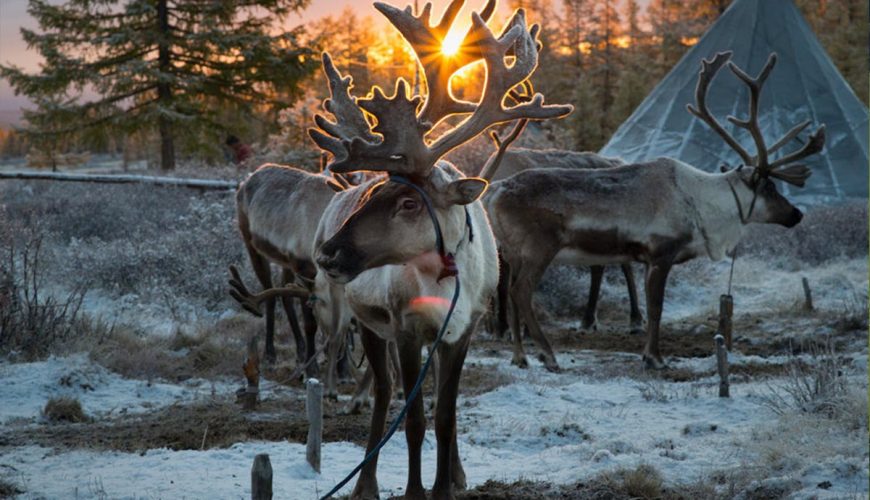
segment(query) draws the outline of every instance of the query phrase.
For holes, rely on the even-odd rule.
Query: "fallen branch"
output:
[[[192,188],[204,190],[236,190],[240,182],[209,179],[201,179],[132,175],[83,174],[48,172],[8,171],[10,172],[0,172],[0,179],[18,179],[49,180],[61,181],[126,184],[148,184],[160,186],[170,186]]]

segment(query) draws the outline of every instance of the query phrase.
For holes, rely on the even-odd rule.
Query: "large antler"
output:
[[[409,96],[407,83],[402,79],[398,79],[393,96],[388,97],[377,86],[366,99],[358,99],[356,104],[374,117],[377,123],[373,130],[380,136],[379,140],[371,140],[361,135],[340,142],[345,154],[337,154],[329,169],[334,172],[346,172],[358,170],[375,170],[408,175],[422,175],[429,171],[438,159],[453,149],[466,142],[492,125],[519,119],[546,119],[564,116],[574,108],[569,105],[544,105],[543,95],[537,94],[529,101],[509,108],[503,107],[503,101],[513,88],[527,79],[537,66],[537,26],[527,30],[524,10],[518,9],[500,36],[495,38],[480,14],[472,13],[472,26],[465,38],[464,49],[468,62],[478,55],[483,59],[486,70],[486,79],[481,99],[477,104],[446,97],[446,90],[433,84],[446,84],[447,79],[429,80],[429,97],[419,113],[421,98]],[[430,119],[460,111],[472,113],[465,121],[430,144],[424,139],[434,124]],[[439,26],[453,20],[461,3],[453,1]],[[402,22],[428,20],[429,11],[425,9],[419,19],[407,14],[398,18]],[[395,14],[400,11],[387,6],[380,6],[382,10]],[[429,105],[432,98],[441,99],[438,105]],[[316,140],[323,134],[313,130],[312,135]],[[505,61],[509,55],[514,61],[509,66]],[[436,34],[441,33],[445,27],[435,29]],[[428,37],[439,37],[429,32]]]
[[[702,68],[699,75],[695,96],[697,107],[687,104],[687,110],[706,123],[719,135],[739,154],[746,165],[754,166],[756,177],[773,177],[802,188],[812,172],[806,165],[792,163],[822,151],[825,141],[825,126],[821,125],[800,149],[771,162],[770,156],[794,139],[810,124],[809,120],[796,125],[790,130],[771,147],[767,147],[759,124],[758,109],[762,89],[777,60],[776,53],[771,53],[766,63],[755,79],[730,61],[732,51],[716,53],[712,60],[702,60]],[[729,68],[750,90],[749,116],[745,121],[732,116],[726,117],[732,124],[749,132],[756,146],[757,152],[754,156],[747,152],[732,135],[727,132],[709,111],[706,105],[706,97],[709,86],[718,72],[726,62]]]
[[[322,55],[322,67],[327,80],[330,91],[330,98],[325,99],[322,104],[323,108],[334,116],[337,121],[333,122],[318,113],[314,118],[319,129],[309,129],[309,135],[322,150],[329,151],[333,156],[334,160],[346,158],[347,150],[343,142],[350,141],[355,137],[360,137],[368,141],[373,141],[377,139],[370,131],[369,123],[351,95],[350,90],[353,86],[351,76],[342,76],[335,66],[330,55],[326,51]]]
[[[419,114],[420,122],[429,123],[433,127],[442,119],[452,114],[474,112],[474,104],[453,99],[449,91],[449,80],[458,69],[482,59],[483,55],[468,32],[463,38],[454,54],[444,54],[443,49],[444,41],[466,0],[453,0],[446,9],[439,22],[434,26],[430,25],[432,4],[427,2],[419,16],[414,16],[410,5],[403,10],[380,2],[374,4],[375,8],[383,14],[400,32],[413,49],[423,69],[427,87],[428,96],[424,107]],[[484,22],[488,21],[496,7],[496,0],[487,0],[486,4],[479,15]]]

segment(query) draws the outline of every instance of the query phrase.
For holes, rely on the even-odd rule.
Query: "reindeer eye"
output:
[[[417,209],[418,205],[417,201],[416,201],[412,199],[407,199],[402,202],[402,208],[405,210],[409,210],[409,211]]]

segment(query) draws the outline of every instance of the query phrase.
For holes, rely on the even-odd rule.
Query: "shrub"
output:
[[[77,399],[69,397],[57,397],[49,399],[43,411],[44,416],[50,421],[58,423],[60,422],[75,423],[86,422],[90,419],[85,415],[80,403]]]
[[[0,293],[0,349],[4,352],[19,351],[27,358],[34,358],[46,355],[53,345],[70,337],[79,321],[79,312],[85,291],[80,287],[75,288],[63,299],[58,299],[43,290],[43,273],[42,254],[43,240],[40,227],[27,228],[8,220],[5,212],[0,211]]]

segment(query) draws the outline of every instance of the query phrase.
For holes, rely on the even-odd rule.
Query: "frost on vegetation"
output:
[[[803,350],[809,355],[799,358],[792,354],[786,363],[786,375],[784,379],[775,383],[768,383],[768,390],[760,396],[761,403],[780,415],[802,413],[819,415],[835,420],[851,422],[853,425],[859,421],[867,423],[866,394],[864,398],[863,413],[859,407],[860,396],[856,402],[852,378],[847,376],[848,368],[843,358],[835,351],[832,338],[827,336],[821,343],[811,343]]]

